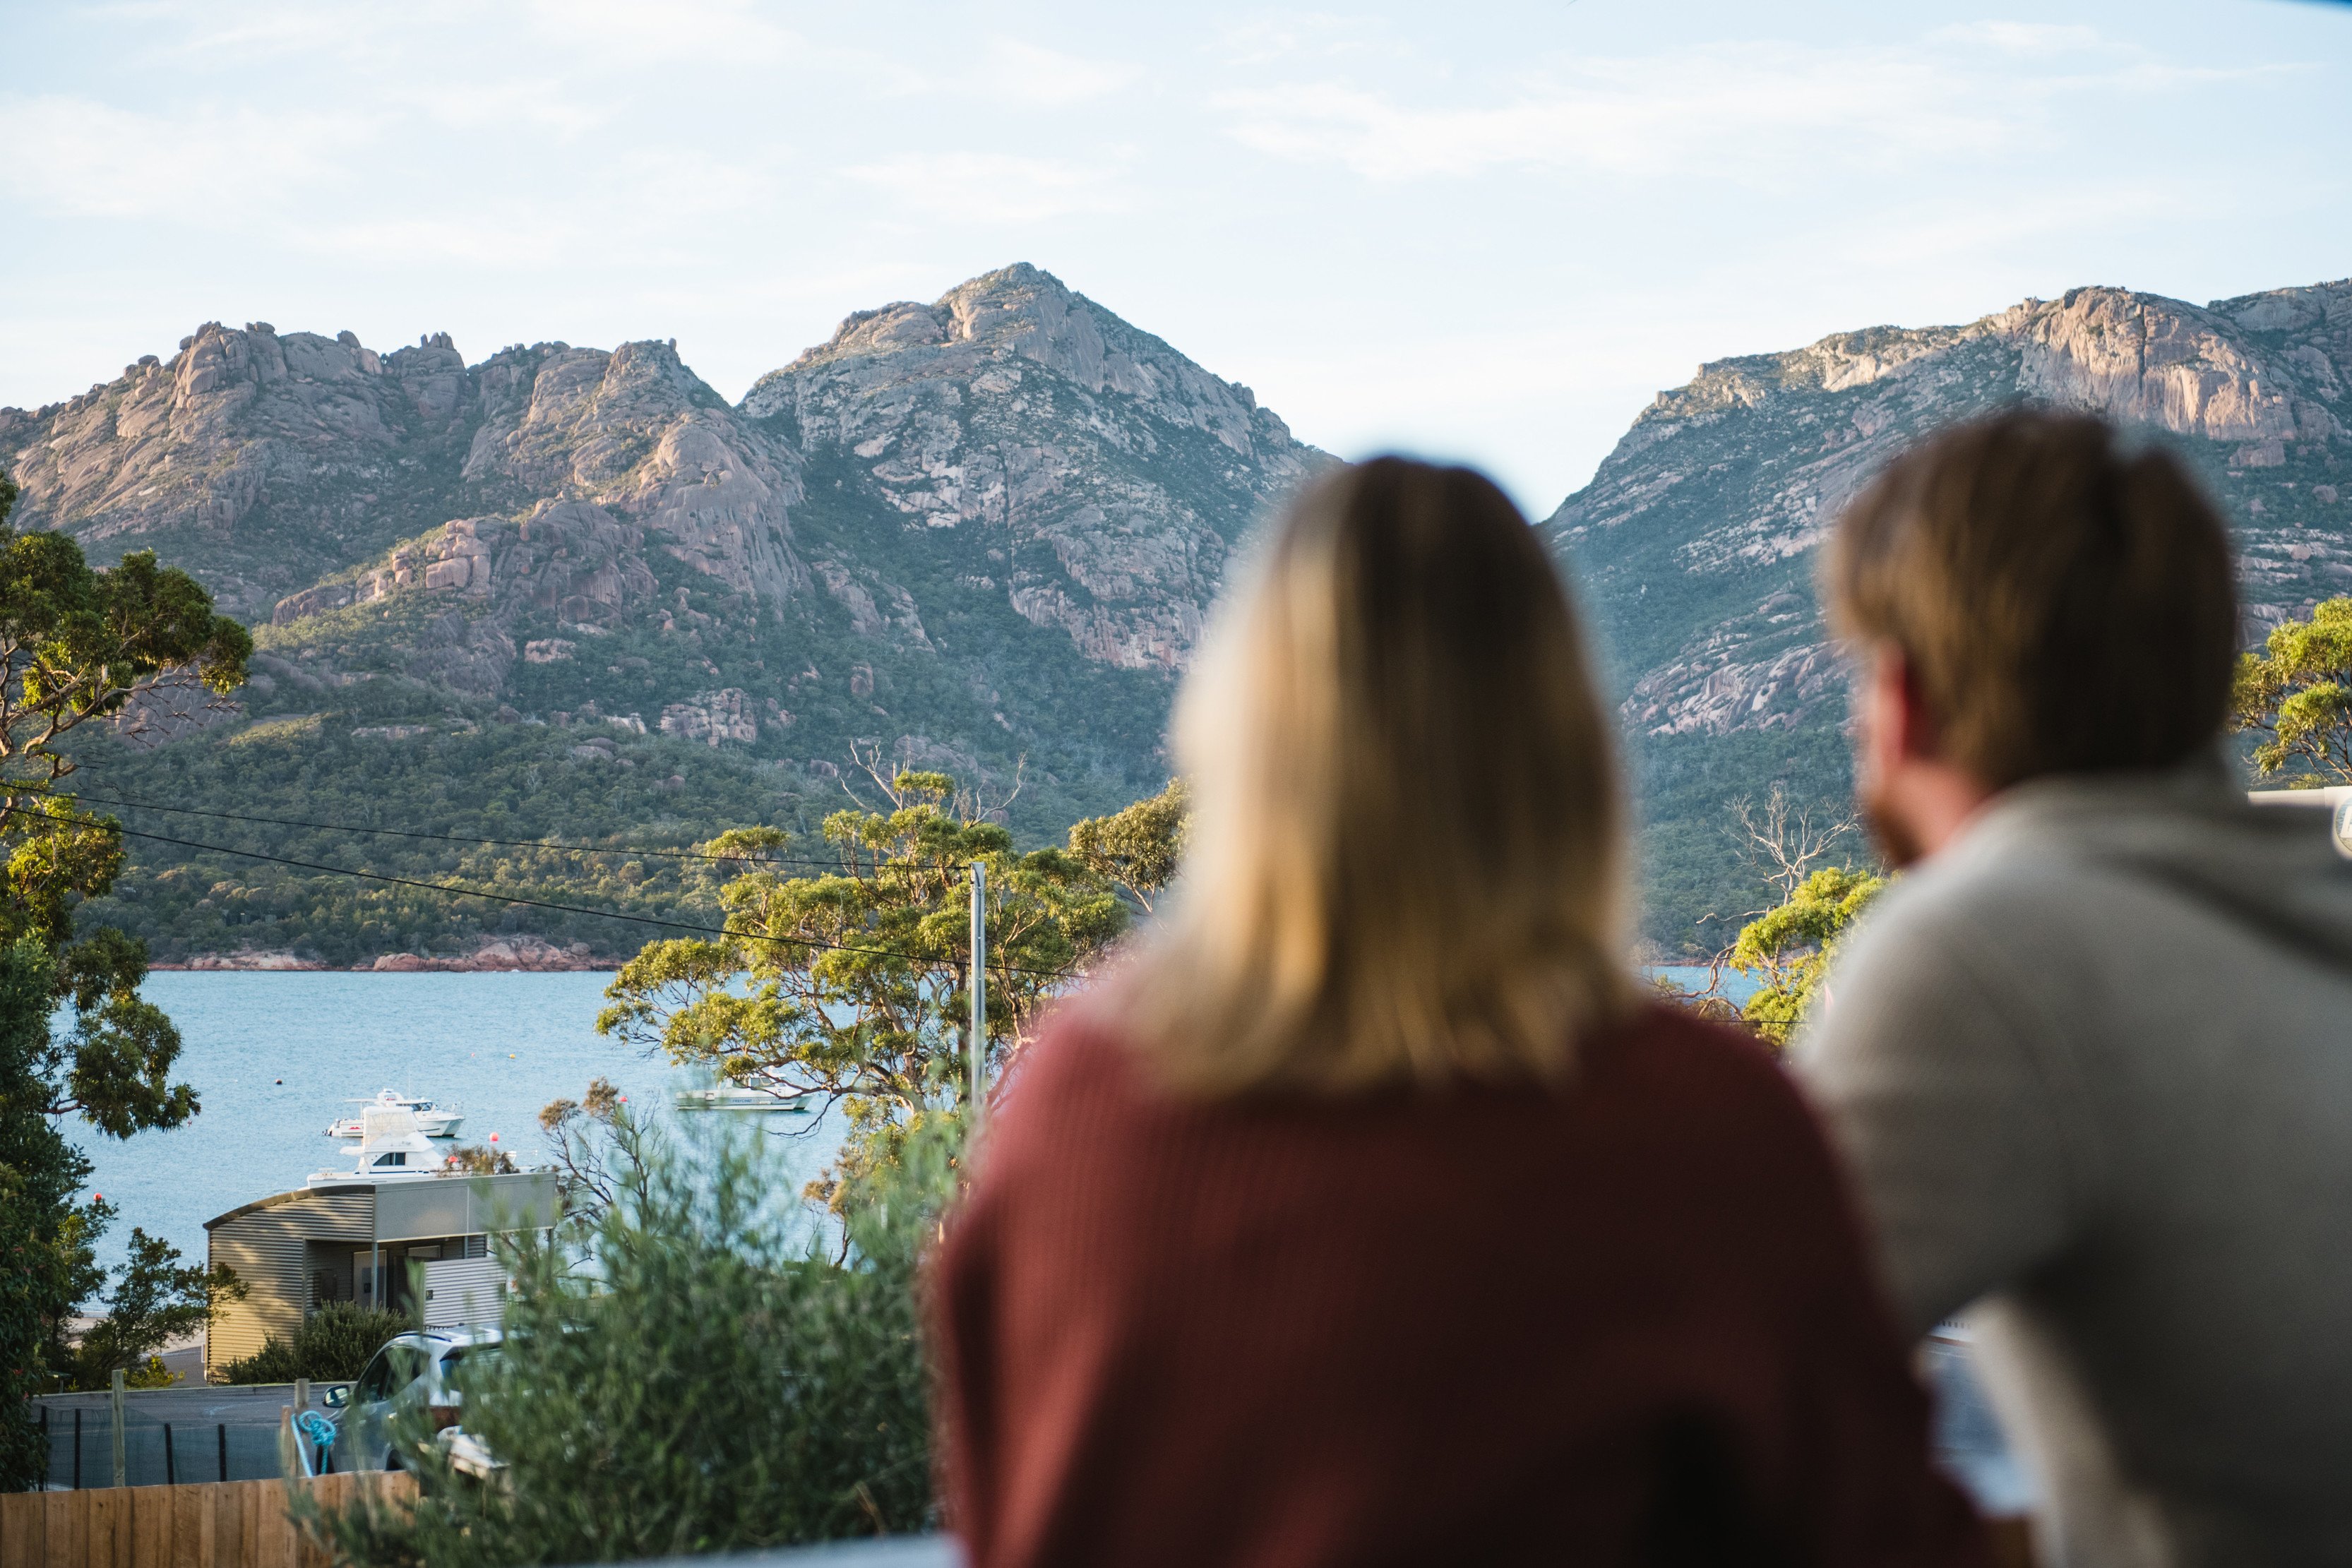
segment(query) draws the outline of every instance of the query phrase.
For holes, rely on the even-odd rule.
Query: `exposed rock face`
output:
[[[969,542],[967,582],[1001,594],[1032,624],[1061,630],[1090,659],[1124,667],[1174,669],[1187,663],[1234,539],[1266,503],[1293,486],[1318,460],[1244,388],[1223,382],[1034,268],[1021,265],[973,280],[929,305],[903,302],[848,318],[831,340],[754,385],[741,412],[810,456],[851,467],[911,528],[949,530]],[[853,562],[816,559],[819,579],[863,631],[893,624],[919,636],[916,607],[861,579]]]
[[[588,970],[611,967],[595,961],[583,943],[558,946],[538,936],[521,936],[484,940],[471,952],[456,956],[423,955],[405,952],[383,955],[360,967],[388,973],[453,972],[540,972]]]
[[[1886,459],[1926,431],[2021,399],[2085,410],[2169,437],[2209,478],[2236,526],[2249,616],[2270,622],[2352,585],[2352,542],[2321,495],[2351,477],[2352,281],[2221,300],[2205,308],[2118,289],[2080,288],[2055,301],[2031,300],[1964,327],[1845,333],[1791,352],[1717,361],[1644,412],[1593,478],[1543,526],[1584,576],[1588,598],[1622,675],[1624,718],[1640,732],[1664,737],[1790,729],[1835,720],[1843,709],[1843,675],[1814,605],[1809,561],[1841,507]]]
[[[192,671],[167,671],[138,685],[113,717],[113,730],[119,738],[138,750],[151,749],[218,724],[231,722],[244,716],[244,706],[234,698],[209,691]]]
[[[168,361],[148,355],[79,397],[36,411],[0,410],[0,455],[25,490],[16,526],[69,528],[100,555],[152,544],[202,569],[226,607],[248,616],[262,612],[286,589],[334,566],[354,543],[363,548],[433,522],[454,457],[470,435],[471,378],[445,334],[383,356],[364,348],[347,331],[333,340],[301,331],[280,337],[268,322],[236,329],[207,322]]]
[[[99,557],[149,545],[199,573],[231,611],[268,623],[264,651],[323,690],[373,672],[533,707],[547,680],[517,685],[517,672],[565,670],[573,687],[600,681],[693,738],[751,742],[762,710],[790,722],[786,703],[849,678],[853,702],[878,710],[877,668],[942,656],[930,619],[970,615],[988,598],[1088,664],[1165,674],[1187,663],[1236,538],[1265,508],[1322,460],[1252,397],[1034,268],[1022,265],[971,281],[929,305],[901,303],[858,314],[731,409],[659,341],[601,350],[554,343],[505,349],[469,368],[445,334],[386,355],[341,337],[206,324],[167,361],[150,356],[83,396],[37,411],[0,410],[0,456],[24,486],[23,522],[73,531]],[[719,674],[713,653],[788,622],[808,632],[791,655],[678,689],[675,671]],[[995,668],[956,674],[998,745],[1021,743]],[[960,755],[980,755],[966,716],[917,716]],[[600,658],[583,641],[609,633],[634,643]],[[723,712],[708,699],[729,689],[745,695]],[[634,643],[660,639],[667,659]]]
[[[468,370],[446,334],[382,357],[350,336],[279,335],[266,322],[236,330],[207,323],[167,362],[149,356],[80,397],[37,411],[0,410],[0,454],[25,489],[24,524],[69,529],[100,556],[150,545],[202,572],[227,609],[284,623],[338,600],[289,590],[407,537],[379,586],[485,591],[487,579],[467,575],[468,529],[432,529],[461,510],[572,504],[632,532],[626,549],[653,544],[736,593],[780,602],[808,581],[791,544],[788,508],[797,496],[794,456],[742,430],[727,406],[661,343],[631,343],[611,352],[553,344],[508,350]]]
[[[703,742],[714,747],[730,741],[749,745],[760,738],[753,701],[740,688],[730,688],[699,694],[688,702],[666,705],[658,723],[659,732],[690,741]]]
[[[494,618],[469,620],[461,611],[454,610],[426,624],[406,663],[406,673],[418,680],[438,683],[455,691],[481,697],[499,693],[518,654],[515,641]]]
[[[800,498],[796,455],[744,431],[721,399],[681,363],[670,345],[639,341],[608,353],[558,345],[504,351],[478,371],[486,413],[465,461],[463,477],[488,491],[583,499],[641,528],[669,554],[741,595],[782,601],[808,582],[806,569],[793,551],[788,508]]]
[[[1643,411],[1593,478],[1541,527],[1575,570],[1620,706],[1643,816],[1645,932],[1667,950],[1712,951],[1729,937],[1728,915],[1764,900],[1726,828],[1732,807],[1781,785],[1822,822],[1850,810],[1845,666],[1816,605],[1814,553],[1844,505],[1897,451],[1939,426],[2022,401],[2095,412],[2179,453],[2219,502],[2234,532],[2248,636],[2326,596],[2352,591],[2352,513],[2335,501],[2351,479],[2352,280],[2195,305],[2114,288],[2079,288],[2054,301],[2030,300],[1964,326],[1840,333],[1798,350],[1717,361]]]
[[[197,954],[183,964],[158,963],[151,967],[159,969],[182,969],[194,971],[317,971],[328,967],[318,960],[301,957],[291,952],[279,950],[259,950],[247,948],[223,953]]]

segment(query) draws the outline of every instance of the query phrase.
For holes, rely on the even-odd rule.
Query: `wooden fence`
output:
[[[316,1543],[303,1537],[288,1515],[286,1483],[278,1479],[0,1494],[0,1568],[327,1568],[329,1557]],[[297,1483],[323,1504],[341,1504],[362,1488],[384,1499],[414,1496],[414,1476],[394,1473],[330,1475]]]

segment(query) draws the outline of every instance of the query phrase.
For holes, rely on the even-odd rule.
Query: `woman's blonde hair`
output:
[[[1168,922],[1140,955],[1126,991],[1136,1035],[1172,1083],[1217,1094],[1286,1088],[1340,1092],[1396,1084],[1560,1078],[1571,1065],[1578,1036],[1625,1012],[1634,994],[1622,949],[1622,814],[1611,738],[1564,585],[1528,523],[1495,485],[1475,471],[1385,456],[1327,475],[1290,506],[1223,608],[1178,703],[1174,743],[1195,802],[1184,867]]]

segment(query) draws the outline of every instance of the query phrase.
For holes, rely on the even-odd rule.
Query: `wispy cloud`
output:
[[[1820,240],[1833,245],[1849,265],[1895,270],[1951,264],[1957,259],[1973,258],[1987,266],[2000,254],[2023,252],[2095,225],[2126,226],[2169,205],[2176,194],[2165,179],[2153,172],[2118,172],[2093,185],[2015,192],[1999,205],[1925,196],[1890,202],[1873,213],[1825,225]],[[2131,276],[2080,279],[2132,287],[2140,281]],[[2005,307],[2010,300],[1986,300],[1985,310]]]
[[[749,0],[533,0],[531,11],[542,37],[613,66],[635,68],[656,63],[688,62],[704,69],[730,69],[777,64],[810,51],[808,40],[798,32],[770,20]]]
[[[0,83],[0,209],[16,221],[0,253],[0,402],[43,401],[217,314],[404,336],[445,325],[470,348],[526,334],[593,343],[676,333],[713,384],[740,388],[860,306],[921,298],[1015,256],[1052,267],[1228,374],[1239,374],[1308,435],[1356,449],[1370,439],[1514,457],[1538,492],[1577,476],[1649,396],[1704,358],[1783,347],[1870,320],[1951,321],[2087,280],[2210,296],[2339,272],[2352,226],[2340,162],[2352,37],[2332,6],[2159,0],[2098,17],[1983,1],[1859,34],[1843,0],[1706,13],[1600,4],[1438,11],[1359,0],[1210,0],[1184,10],[1010,4],[875,8],[764,0],[0,0],[30,68]]]
[[[380,89],[385,105],[412,110],[437,125],[461,131],[517,130],[539,132],[562,139],[576,137],[611,120],[612,105],[555,78],[545,77],[510,77],[473,82],[432,78],[391,80]]]
[[[991,152],[954,151],[934,153],[908,153],[847,169],[848,177],[892,197],[902,211],[933,221],[1007,224],[1034,222],[1078,213],[1108,213],[1120,210],[1128,204],[1108,169],[1069,161]]]
[[[0,142],[10,153],[0,164],[0,189],[29,207],[70,216],[203,218],[273,203],[286,187],[327,180],[340,170],[340,155],[362,131],[349,118],[202,108],[173,114],[151,114],[70,96],[0,99]]]
[[[397,256],[409,266],[457,265],[478,271],[536,273],[543,271],[550,256],[573,253],[593,237],[579,225],[537,215],[508,214],[501,218],[394,214],[326,223],[303,232],[295,242],[299,249],[314,254],[362,260]]]
[[[1215,34],[1214,52],[1226,66],[1250,68],[1305,60],[1328,61],[1350,57],[1409,58],[1413,51],[1378,19],[1346,16],[1326,12],[1293,13],[1257,16],[1223,27]]]
[[[1127,63],[1086,58],[1014,39],[998,38],[990,42],[971,83],[982,94],[1007,101],[1045,108],[1059,108],[1098,99],[1129,86],[1141,75],[1138,68]]]
[[[2078,25],[2029,23],[2008,20],[1987,20],[1943,26],[1929,36],[1934,42],[1981,45],[2013,54],[2045,57],[2074,52],[2109,52],[2113,47],[2095,28]]]
[[[1771,42],[1716,45],[1646,57],[1578,59],[1528,73],[1502,91],[1470,102],[1428,102],[1336,79],[1296,81],[1215,97],[1234,138],[1260,151],[1297,162],[1336,163],[1370,180],[1401,180],[1545,167],[1634,173],[1749,173],[1765,165],[1790,175],[1826,163],[1885,167],[1917,159],[1975,154],[2030,141],[2037,111],[2059,90],[2147,90],[2231,73],[2159,67],[2137,52],[2106,47],[2088,29],[2000,25],[1947,30],[1914,46],[1832,48]],[[2048,76],[2019,70],[2019,53],[2052,64]]]
[[[124,36],[137,57],[211,64],[231,58],[245,62],[300,57],[312,61],[355,58],[379,49],[389,37],[416,26],[432,7],[432,0],[396,8],[332,0],[146,0],[101,9],[126,23]]]

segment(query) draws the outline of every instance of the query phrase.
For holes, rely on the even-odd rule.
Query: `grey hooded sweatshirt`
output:
[[[2249,805],[2213,766],[2171,774],[2037,780],[2009,790],[1871,911],[1831,966],[1828,994],[1797,1051],[1799,1069],[1849,1158],[1896,1304],[1915,1334],[1970,1305],[1981,1369],[1998,1412],[2050,1499],[2038,1525],[2042,1561],[2080,1568],[2352,1563],[2352,865],[2333,852],[2323,810]]]

